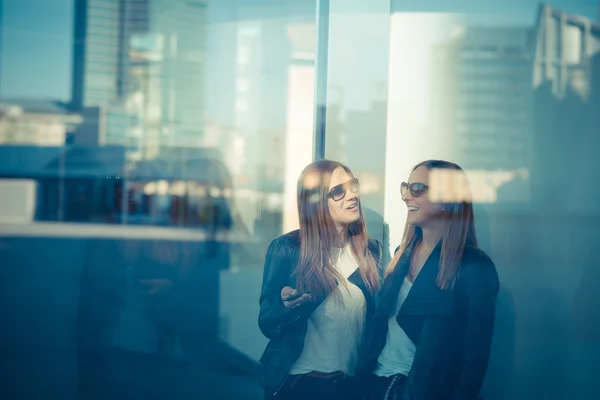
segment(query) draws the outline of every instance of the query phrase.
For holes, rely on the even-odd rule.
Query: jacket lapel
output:
[[[399,315],[437,315],[446,316],[452,314],[454,303],[454,290],[442,290],[437,286],[436,281],[439,268],[439,262],[441,254],[441,241],[431,253],[415,281],[399,312]]]
[[[453,290],[442,290],[437,286],[436,281],[439,268],[439,263],[441,252],[441,241],[432,252],[416,279],[396,318],[397,322],[402,328],[410,339],[417,345],[424,323],[431,317],[448,317],[453,314],[455,294]]]
[[[360,273],[360,271],[358,268],[349,276],[348,281],[360,288],[366,300],[367,308],[368,315],[371,316],[374,311],[375,305],[374,296],[370,292],[367,287]],[[378,262],[382,258],[380,253],[381,249],[377,246],[373,245],[369,241],[369,250],[374,259]]]
[[[408,272],[412,256],[416,241],[414,239],[407,247],[400,257],[391,275],[388,276],[383,283],[377,299],[377,305],[376,318],[381,318],[387,320],[394,310],[397,303],[399,290]]]

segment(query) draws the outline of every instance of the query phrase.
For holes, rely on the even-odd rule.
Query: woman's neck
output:
[[[422,234],[421,246],[425,249],[431,250],[435,248],[442,237],[442,228],[441,224],[436,226],[428,227],[421,228]]]
[[[333,246],[336,247],[341,248],[345,247],[348,243],[349,242],[348,227],[339,225],[341,226],[336,225],[336,234],[334,240]]]

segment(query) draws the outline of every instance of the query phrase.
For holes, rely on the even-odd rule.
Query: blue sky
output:
[[[0,0],[4,10],[0,90],[0,95],[6,97],[16,96],[68,100],[70,96],[70,85],[73,21],[73,0]],[[398,11],[426,11],[466,13],[474,23],[490,25],[532,25],[540,2],[532,0],[394,0],[394,9]],[[598,0],[554,0],[547,3],[566,11],[595,19],[597,15]],[[269,3],[273,0],[253,0],[253,3]]]
[[[70,96],[70,84],[73,20],[73,0],[0,0],[4,5],[2,64],[0,94],[7,97],[16,96],[68,100]]]

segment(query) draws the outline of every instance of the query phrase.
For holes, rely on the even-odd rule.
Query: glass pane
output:
[[[325,156],[348,165],[361,183],[361,198],[369,235],[381,242],[387,242],[387,225],[383,220],[385,181],[385,131],[387,115],[387,95],[390,16],[390,0],[332,0],[330,4],[330,9],[327,96],[326,143]]]
[[[456,162],[467,171],[475,200],[475,216],[480,245],[496,263],[501,280],[492,353],[483,393],[485,399],[567,398],[592,399],[599,390],[596,362],[600,356],[599,293],[593,288],[600,271],[592,250],[599,235],[598,176],[600,169],[596,153],[599,148],[600,66],[598,8],[597,1],[552,1],[546,6],[534,1],[432,1],[410,2],[394,1],[391,22],[386,169],[385,221],[389,224],[391,248],[400,243],[407,214],[398,189],[416,163],[428,159],[445,159]]]
[[[314,74],[316,5],[314,1],[226,0],[213,1],[119,0],[60,0],[52,1],[1,1],[0,118],[0,251],[2,282],[2,369],[8,376],[2,391],[24,398],[263,398],[256,376],[259,358],[267,342],[256,325],[265,249],[272,239],[296,226],[295,192],[297,176],[313,155]]]

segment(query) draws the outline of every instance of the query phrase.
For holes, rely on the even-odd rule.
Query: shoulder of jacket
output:
[[[482,250],[473,246],[467,246],[464,251],[461,266],[461,273],[462,279],[480,281],[481,279],[493,281],[498,281],[498,275],[495,264],[487,254]]]
[[[491,259],[484,251],[477,247],[473,246],[466,246],[463,253],[462,262],[463,266],[489,266],[493,267],[495,265]]]
[[[276,238],[271,242],[271,246],[281,246],[287,249],[300,246],[300,239],[299,230],[295,230],[281,235]]]

